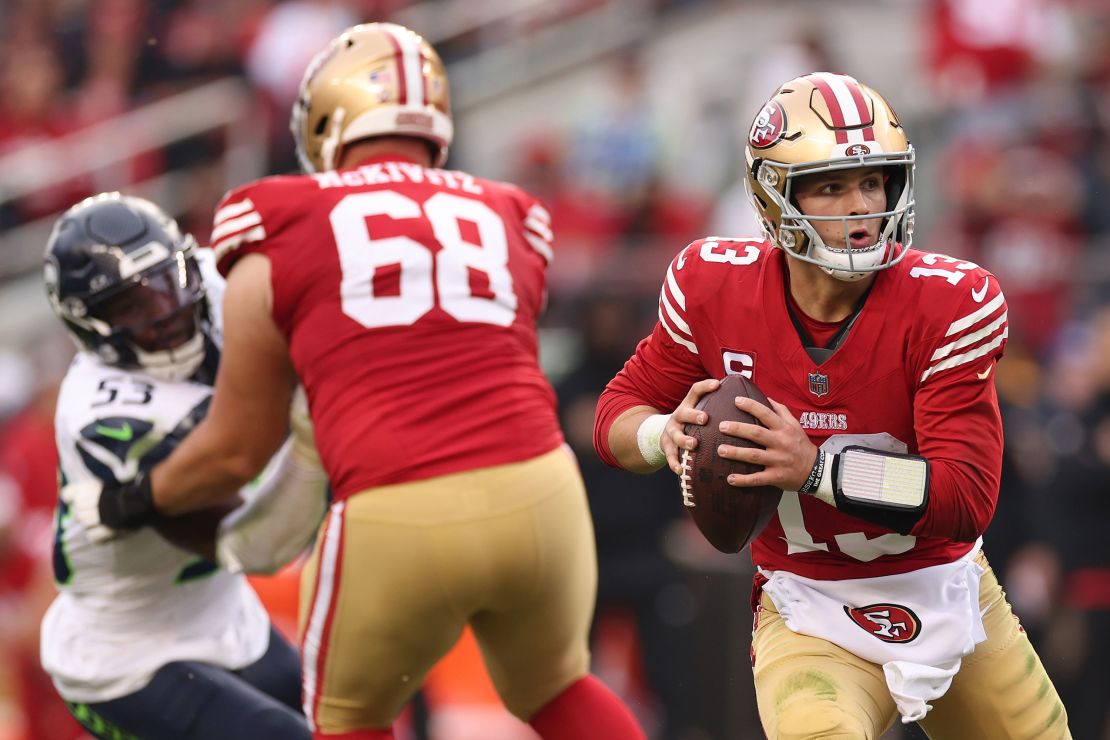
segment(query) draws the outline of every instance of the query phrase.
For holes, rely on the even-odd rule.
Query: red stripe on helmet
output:
[[[861,122],[866,122],[872,120],[871,114],[867,107],[867,103],[860,85],[856,81],[845,78],[844,81],[852,96],[857,108]],[[874,130],[872,126],[867,126],[862,129],[862,134],[864,139],[874,141],[875,139]]]
[[[406,77],[404,63],[404,53],[397,38],[392,33],[387,30],[385,34],[389,40],[394,50],[394,59],[396,66],[398,93],[398,104],[403,105],[407,103],[407,93]]]
[[[848,137],[847,133],[844,129],[845,125],[844,115],[838,100],[831,88],[825,80],[818,76],[812,76],[808,78],[820,92],[830,112],[836,136],[836,140],[838,144],[843,144],[848,142]]]
[[[426,108],[430,103],[430,85],[432,78],[431,71],[431,65],[428,66],[429,73],[425,73],[425,61],[422,48],[419,42],[417,44],[417,63],[419,67],[422,80],[423,96],[423,104]]]

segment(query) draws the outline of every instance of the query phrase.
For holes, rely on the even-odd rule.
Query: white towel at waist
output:
[[[973,560],[981,547],[981,540],[960,560],[898,575],[846,580],[814,580],[783,571],[760,571],[769,579],[763,587],[790,630],[828,640],[865,660],[882,666],[887,685],[905,724],[922,718],[931,707],[928,703],[946,693],[964,657],[986,638],[979,602],[979,581],[984,569]]]

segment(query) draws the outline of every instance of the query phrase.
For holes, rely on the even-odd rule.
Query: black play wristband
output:
[[[136,478],[114,487],[104,487],[98,503],[98,508],[101,524],[113,529],[133,529],[148,523],[156,517],[157,511],[154,504],[150,476],[146,473],[140,473]]]

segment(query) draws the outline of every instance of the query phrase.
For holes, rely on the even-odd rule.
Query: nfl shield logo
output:
[[[826,395],[829,391],[829,387],[828,376],[818,373],[808,373],[808,381],[809,391],[818,397]]]

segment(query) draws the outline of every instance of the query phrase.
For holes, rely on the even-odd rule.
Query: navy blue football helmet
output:
[[[205,290],[195,255],[196,242],[189,234],[183,234],[174,219],[148,200],[113,192],[93,196],[71,207],[56,221],[44,254],[44,279],[50,304],[80,347],[96,354],[104,363],[125,369],[138,369],[162,380],[178,380],[191,376],[204,361],[209,323]]]

